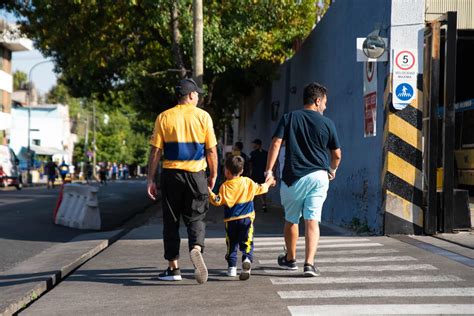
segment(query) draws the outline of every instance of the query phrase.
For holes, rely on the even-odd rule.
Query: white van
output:
[[[19,191],[22,187],[22,182],[21,175],[20,171],[18,167],[19,161],[14,153],[8,146],[4,145],[0,145],[0,186],[6,187],[7,185],[15,186]]]

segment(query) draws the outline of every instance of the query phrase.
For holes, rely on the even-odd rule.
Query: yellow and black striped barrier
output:
[[[423,93],[418,86],[417,97],[404,110],[395,110],[392,105],[392,94],[391,79],[389,75],[387,82],[384,97],[384,168],[382,174],[382,180],[384,196],[383,204],[384,210],[384,234],[421,234],[423,230],[423,214],[422,203],[423,199],[422,176],[422,101]]]

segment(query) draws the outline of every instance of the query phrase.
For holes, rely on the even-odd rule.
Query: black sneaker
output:
[[[182,279],[180,271],[180,269],[178,268],[174,270],[170,270],[172,269],[168,267],[168,269],[163,272],[164,273],[159,274],[158,278],[159,280],[168,281],[181,281]]]
[[[286,253],[279,255],[277,260],[280,267],[282,267],[289,270],[298,270],[297,263],[296,265],[296,260],[287,260],[287,253]]]
[[[304,266],[304,271],[303,275],[306,277],[316,277],[320,275],[320,272],[318,268],[313,265],[309,264],[310,263],[305,263]]]

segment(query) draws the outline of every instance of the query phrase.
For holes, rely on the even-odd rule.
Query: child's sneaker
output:
[[[320,275],[320,272],[318,268],[313,265],[309,264],[310,263],[305,263],[304,266],[304,271],[303,275],[306,277],[315,277]]]
[[[247,258],[242,262],[242,270],[239,277],[240,280],[246,280],[250,278],[251,265],[251,261]]]
[[[236,277],[237,273],[237,267],[228,267],[227,274],[227,276],[232,277]]]
[[[181,281],[182,279],[181,275],[180,270],[179,268],[172,270],[168,266],[168,269],[158,275],[158,279],[160,280],[167,281]]]
[[[279,255],[277,260],[279,266],[289,270],[298,270],[297,263],[296,265],[296,260],[287,260],[287,253],[285,253],[280,255]]]
[[[195,268],[195,277],[196,281],[200,284],[207,282],[208,276],[208,271],[202,256],[201,252],[197,248],[193,248],[190,252],[190,257],[193,264]]]

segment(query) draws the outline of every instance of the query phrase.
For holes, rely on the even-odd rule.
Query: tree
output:
[[[55,62],[57,71],[62,74],[64,83],[75,97],[88,97],[95,95],[101,100],[111,100],[119,93],[123,93],[128,102],[145,114],[159,112],[173,104],[173,88],[178,78],[190,73],[192,62],[192,0],[169,0],[117,1],[113,0],[91,1],[82,0],[66,1],[43,0],[31,2],[9,0],[3,6],[24,17],[23,30],[28,36],[36,40],[37,45],[44,55],[52,58]],[[204,104],[216,118],[224,119],[231,115],[243,96],[250,94],[256,86],[263,85],[273,78],[276,66],[293,54],[293,42],[303,40],[309,33],[317,20],[329,6],[329,0],[274,1],[270,0],[239,0],[229,1],[207,0],[204,4],[205,84],[209,91]]]
[[[25,88],[25,84],[26,84],[28,80],[27,75],[25,72],[19,71],[15,71],[13,74],[13,87],[14,91],[21,90]]]

